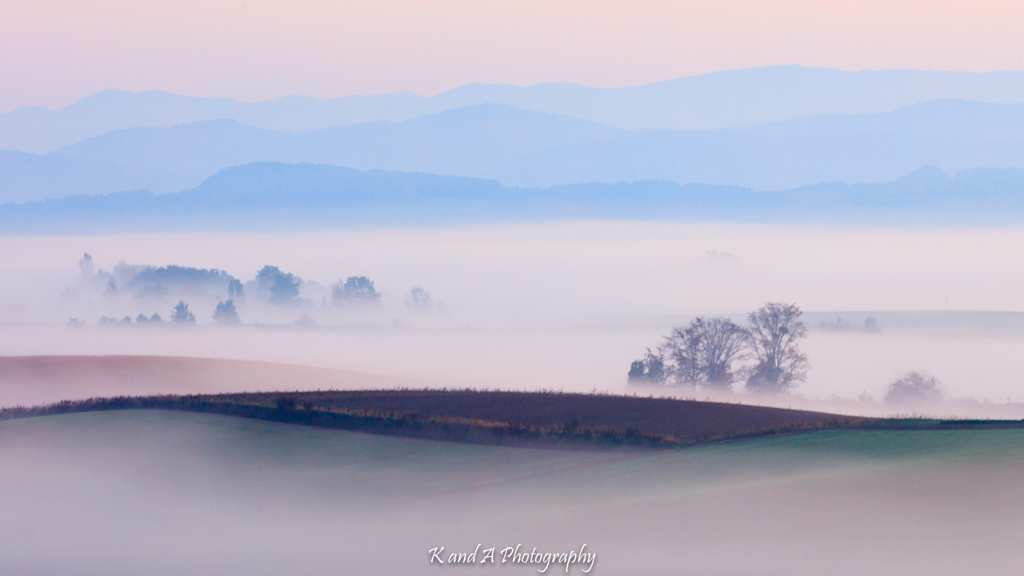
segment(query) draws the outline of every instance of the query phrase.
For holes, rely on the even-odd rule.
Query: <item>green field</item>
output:
[[[576,549],[584,543],[599,555],[593,574],[1011,574],[1024,562],[1024,489],[1024,430],[896,431],[830,431],[668,451],[581,452],[470,445],[356,433],[221,416],[157,410],[132,410],[65,414],[0,422],[0,564],[16,574],[439,574],[468,568],[428,566],[427,550],[436,545],[456,550],[521,544],[553,551]],[[536,569],[496,566],[479,573],[536,573]]]

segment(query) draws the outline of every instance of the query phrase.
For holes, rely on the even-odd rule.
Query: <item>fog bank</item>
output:
[[[825,400],[836,395],[853,401],[864,392],[878,400],[886,384],[906,370],[925,369],[940,377],[950,397],[971,397],[996,402],[1021,401],[1019,345],[1024,341],[1024,314],[998,312],[1024,310],[1024,254],[1014,248],[1024,241],[1022,230],[897,230],[787,226],[584,222],[435,230],[362,230],[285,234],[175,234],[0,238],[0,354],[139,354],[261,360],[372,373],[482,388],[549,389],[624,392],[629,363],[693,316],[723,314],[742,322],[744,313],[768,301],[795,302],[804,309],[811,334],[803,345],[812,366],[797,394]],[[84,283],[77,263],[87,251],[98,270],[112,271],[117,264],[220,268],[246,284],[268,263],[301,279],[302,304],[275,307],[248,290],[238,309],[243,327],[212,327],[213,308],[229,295],[187,286],[163,296],[142,296],[119,284],[115,293]],[[331,305],[330,285],[353,275],[371,278],[381,296],[380,305],[356,310]],[[196,327],[97,326],[100,318],[158,314],[166,320],[178,300],[186,300],[197,319]],[[419,285],[433,297],[428,308],[409,307],[409,292]],[[835,328],[862,325],[867,315],[877,319],[879,332]],[[86,325],[67,327],[72,316]]]
[[[822,433],[670,452],[584,453],[477,446],[391,438],[206,415],[148,411],[60,415],[0,423],[0,504],[5,512],[0,522],[0,565],[20,574],[239,574],[436,573],[426,551],[435,546],[471,551],[477,544],[568,551],[585,544],[598,555],[592,574],[651,575],[760,574],[909,574],[1009,573],[1020,564],[1019,523],[1024,504],[1018,484],[1024,461],[1020,431],[916,433]],[[494,565],[473,572],[537,573],[537,568]]]

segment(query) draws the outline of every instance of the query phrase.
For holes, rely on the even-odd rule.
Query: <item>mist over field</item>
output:
[[[0,481],[0,576],[218,576],[483,573],[639,576],[883,576],[1017,574],[1024,558],[1024,114],[1020,7],[1012,3],[551,1],[142,2],[6,0],[0,8]]]
[[[892,408],[877,404],[888,382],[909,369],[927,370],[940,378],[949,398],[972,398],[993,403],[1018,402],[1022,363],[1016,350],[1024,337],[1024,315],[1007,311],[1023,309],[1024,256],[1014,249],[1024,238],[1020,230],[900,230],[797,226],[580,222],[434,229],[358,230],[310,233],[246,234],[174,234],[0,238],[0,353],[5,355],[106,354],[193,356],[278,362],[394,376],[460,387],[649,393],[625,387],[629,363],[694,316],[725,315],[742,322],[745,314],[767,301],[792,301],[803,307],[810,334],[803,346],[811,363],[808,377],[782,405],[839,397],[849,402],[828,407],[850,413],[893,413]],[[95,271],[113,271],[118,264],[218,268],[247,284],[268,263],[303,280],[295,303],[276,306],[249,292],[237,307],[242,326],[213,325],[214,307],[229,297],[211,288],[184,285],[164,294],[137,292],[84,280],[78,262],[89,252]],[[331,305],[330,285],[353,275],[370,278],[381,296],[379,305],[355,309]],[[196,326],[98,325],[103,316],[113,320],[157,313],[167,321],[176,302],[185,300],[196,317]],[[61,400],[66,392],[23,396],[8,392],[3,405]],[[431,296],[426,306],[410,306],[409,291],[418,285]],[[944,406],[940,413],[980,415],[982,407]],[[75,398],[132,391],[83,387]],[[878,333],[859,330],[869,315],[879,323]],[[283,389],[303,389],[305,383],[288,381]],[[147,387],[147,393],[180,391]],[[744,393],[730,400],[756,401]],[[70,317],[84,324],[68,327]]]
[[[443,568],[429,565],[427,550],[444,545],[445,552],[516,546],[548,552],[586,549],[598,555],[591,574],[653,575],[706,574],[814,575],[1011,573],[1019,564],[1022,459],[1020,430],[949,432],[826,432],[686,450],[603,453],[492,447],[404,439],[197,414],[156,411],[129,411],[69,415],[0,422],[0,501],[6,513],[0,524],[0,564],[19,573],[130,574],[322,574],[386,572],[406,574],[440,573]],[[544,566],[480,565],[512,574],[537,574]],[[565,574],[565,568],[552,564],[546,574]],[[569,573],[578,575],[587,567],[576,564]]]

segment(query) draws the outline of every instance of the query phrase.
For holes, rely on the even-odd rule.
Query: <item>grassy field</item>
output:
[[[167,410],[110,410],[0,421],[0,542],[0,566],[14,574],[152,574],[226,575],[382,573],[408,575],[445,573],[427,564],[427,550],[436,545],[456,550],[520,544],[545,550],[577,549],[584,543],[599,556],[592,574],[627,575],[1013,574],[1021,566],[1024,507],[1024,430],[878,431],[824,431],[667,451],[595,452],[541,450],[428,441]],[[473,573],[537,574],[537,568],[496,567]]]

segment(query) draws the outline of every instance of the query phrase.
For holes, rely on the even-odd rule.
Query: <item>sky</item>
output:
[[[907,68],[961,71],[1024,70],[1024,43],[1019,40],[1019,23],[1024,21],[1024,3],[1001,0],[875,0],[836,2],[813,0],[355,0],[160,0],[5,0],[0,3],[0,113],[28,104],[56,108],[104,89],[159,90],[195,96],[224,96],[252,102],[293,94],[327,97],[409,91],[428,95],[468,83],[510,83],[569,82],[601,87],[635,85],[719,70],[779,64],[832,67],[848,70]]]

